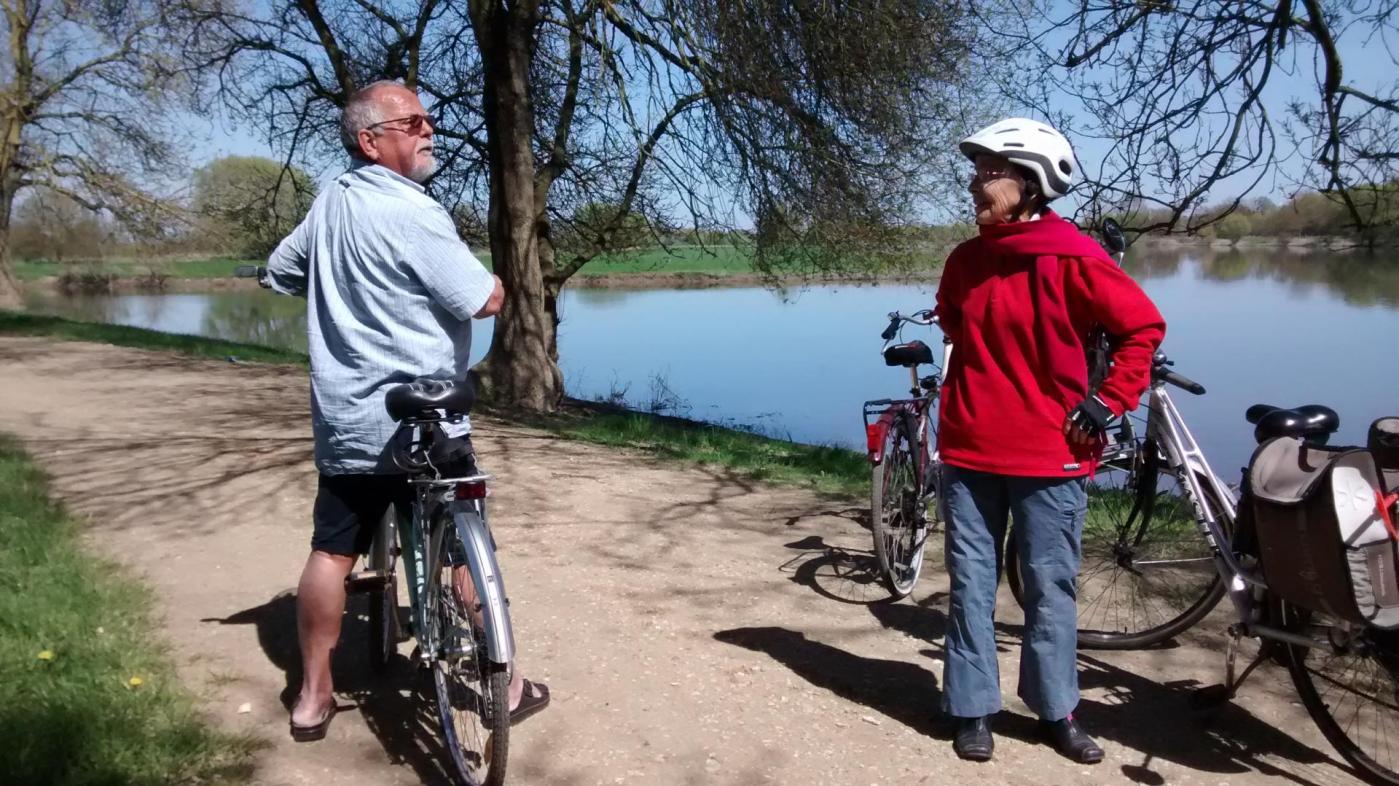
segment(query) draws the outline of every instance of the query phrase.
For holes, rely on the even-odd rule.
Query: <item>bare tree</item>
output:
[[[1017,25],[999,19],[1001,49],[985,55],[1013,65],[1001,71],[1003,93],[1068,127],[1076,136],[1100,139],[1108,153],[1083,190],[1086,211],[1129,208],[1152,218],[1135,229],[1195,229],[1228,215],[1254,187],[1279,183],[1323,191],[1344,206],[1352,228],[1368,234],[1396,219],[1394,182],[1399,158],[1399,83],[1394,78],[1397,0],[1106,0],[1076,0],[1067,4],[1045,0],[1034,4],[1008,3],[997,11],[1018,13]],[[1206,209],[1211,188],[1228,178],[1242,178],[1247,186],[1224,210]],[[1361,57],[1381,65],[1368,73],[1389,74],[1377,88],[1359,82]]]
[[[182,37],[178,21],[186,3],[169,0],[130,0],[106,3],[71,0],[0,0],[8,42],[0,55],[0,187],[0,306],[19,306],[19,291],[11,270],[9,228],[16,197],[27,188],[40,185],[93,211],[106,211],[130,225],[157,218],[167,206],[148,186],[169,176],[179,155],[170,127],[174,89],[187,84],[179,74],[177,59]]]
[[[530,410],[552,410],[563,393],[556,340],[559,295],[567,280],[597,255],[636,238],[639,225],[657,236],[662,226],[728,227],[760,215],[783,215],[785,232],[759,234],[785,240],[757,246],[760,267],[830,265],[891,236],[876,230],[917,214],[921,200],[947,184],[931,168],[962,119],[958,90],[965,84],[972,32],[961,4],[902,0],[832,3],[821,0],[465,0],[278,0],[266,14],[209,14],[189,50],[198,68],[218,80],[220,98],[263,127],[288,158],[333,151],[337,110],[357,84],[394,77],[424,93],[438,116],[438,151],[445,164],[430,187],[451,208],[462,200],[486,204],[492,263],[509,292],[482,375],[497,400]]]

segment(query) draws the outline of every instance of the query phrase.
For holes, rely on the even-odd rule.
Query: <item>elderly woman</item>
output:
[[[976,166],[969,186],[980,236],[957,246],[948,259],[936,299],[942,327],[954,347],[942,394],[939,439],[945,469],[946,561],[952,583],[944,676],[944,710],[957,721],[953,748],[963,759],[989,761],[994,745],[988,718],[1002,709],[993,618],[1008,518],[1013,516],[1024,581],[1025,622],[1018,694],[1040,719],[1040,732],[1064,755],[1082,764],[1100,761],[1105,753],[1073,718],[1079,698],[1076,662],[1076,584],[1086,503],[1085,482],[1102,450],[1104,429],[1112,419],[1135,407],[1149,383],[1152,357],[1164,334],[1164,320],[1148,298],[1099,245],[1046,207],[1069,188],[1078,166],[1068,140],[1052,126],[1014,117],[997,123],[960,142],[960,149]],[[1100,327],[1110,337],[1112,366],[1100,385],[1090,390],[1085,353],[1090,334]]]

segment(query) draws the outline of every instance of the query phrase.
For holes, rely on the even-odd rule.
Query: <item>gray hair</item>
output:
[[[380,80],[357,90],[349,96],[343,109],[340,127],[342,143],[351,156],[357,158],[362,157],[358,137],[359,132],[384,120],[378,104],[374,99],[379,91],[391,87],[407,89],[401,82],[394,80]]]

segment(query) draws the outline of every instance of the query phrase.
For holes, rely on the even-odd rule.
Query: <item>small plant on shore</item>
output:
[[[66,296],[102,294],[109,294],[114,291],[117,275],[90,269],[70,269],[64,271],[59,277],[56,285],[59,291]]]
[[[686,416],[691,412],[692,408],[690,404],[671,388],[667,376],[659,371],[650,375],[650,397],[644,408],[648,412],[657,415]]]

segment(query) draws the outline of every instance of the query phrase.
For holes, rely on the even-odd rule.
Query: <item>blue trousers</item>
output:
[[[944,677],[943,710],[952,716],[970,718],[994,714],[1002,708],[994,624],[997,591],[1003,562],[1008,516],[1013,516],[1023,579],[1025,624],[1020,665],[1018,694],[1038,717],[1053,721],[1069,716],[1079,701],[1076,655],[1076,578],[1081,556],[1081,538],[1087,499],[1082,478],[1036,478],[999,475],[944,465],[943,501],[946,525],[946,559],[951,585]]]

